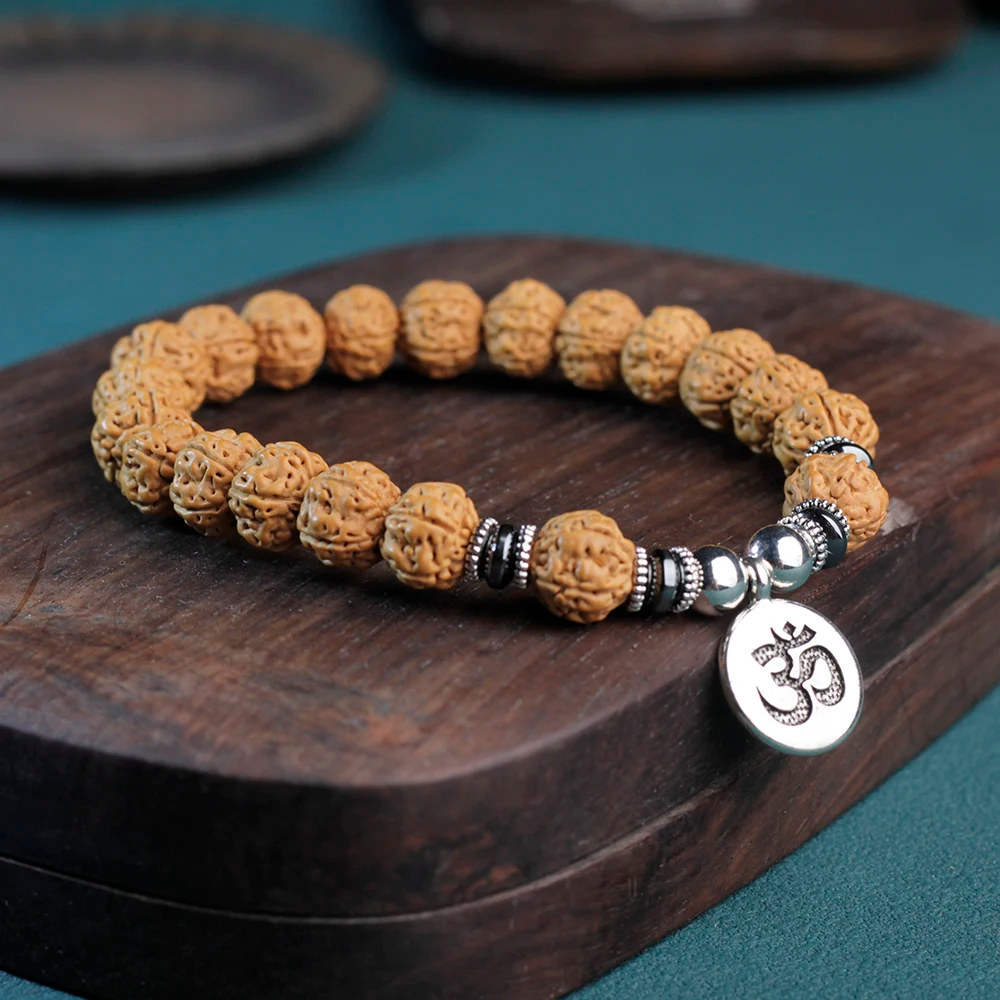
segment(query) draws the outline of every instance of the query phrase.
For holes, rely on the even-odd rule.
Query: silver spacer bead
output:
[[[464,574],[465,579],[476,583],[479,579],[479,565],[482,554],[494,533],[499,529],[499,522],[491,516],[482,520],[471,538],[465,561]]]
[[[523,525],[519,527],[515,541],[515,571],[512,583],[514,587],[522,590],[528,587],[530,559],[535,538],[538,529],[536,525]]]
[[[805,513],[812,510],[822,510],[838,521],[846,538],[850,538],[850,524],[846,515],[837,504],[823,498],[808,498],[797,504],[790,513],[793,515],[800,512]]]
[[[627,605],[627,611],[635,613],[641,610],[649,591],[650,583],[650,572],[651,566],[647,550],[640,546],[635,546],[635,564],[632,589]]]
[[[819,523],[802,513],[794,513],[780,519],[777,523],[799,529],[809,545],[814,560],[813,573],[818,572],[825,566],[829,553],[829,547],[825,532]]]
[[[841,435],[828,435],[812,444],[804,453],[804,458],[823,453],[829,453],[846,452],[852,454],[857,459],[872,468],[873,460],[868,450],[851,439]]]
[[[690,609],[702,591],[704,579],[702,566],[691,550],[685,547],[670,547],[667,551],[674,555],[680,563],[682,568],[682,582],[680,592],[671,610],[675,613],[681,613]]]

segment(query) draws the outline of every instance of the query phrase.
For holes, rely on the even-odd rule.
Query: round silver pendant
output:
[[[863,699],[863,681],[858,661],[847,639],[833,623],[810,607],[791,601],[766,599],[755,602],[735,619],[719,648],[719,666],[723,688],[731,707],[749,731],[772,747],[790,754],[805,755],[822,753],[840,744],[852,731],[860,715]]]

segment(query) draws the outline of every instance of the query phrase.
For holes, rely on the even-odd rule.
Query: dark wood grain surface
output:
[[[489,296],[514,277],[536,275],[569,296],[590,286],[623,288],[645,309],[666,302],[694,305],[718,328],[749,325],[869,402],[882,428],[878,468],[894,502],[885,530],[872,544],[806,586],[800,598],[833,618],[854,642],[867,678],[865,716],[850,742],[822,759],[789,759],[751,741],[725,707],[713,660],[726,621],[618,615],[591,629],[557,622],[523,594],[409,592],[380,567],[360,579],[328,572],[303,552],[272,558],[139,516],[101,477],[89,451],[89,393],[118,331],[0,373],[5,448],[0,456],[0,814],[0,894],[10,967],[69,985],[85,973],[95,995],[127,997],[141,975],[170,997],[171,946],[198,954],[206,996],[262,996],[279,966],[320,996],[550,996],[585,981],[723,898],[803,842],[929,742],[1000,678],[995,654],[1000,470],[1000,331],[982,320],[858,287],[641,248],[516,238],[412,246],[335,264],[273,282],[322,304],[334,290],[364,279],[399,297],[422,277],[461,278]],[[591,505],[611,515],[640,544],[741,544],[779,514],[782,478],[779,465],[703,428],[679,409],[650,410],[622,392],[584,394],[556,377],[521,384],[484,369],[438,385],[395,368],[380,383],[356,387],[327,374],[292,395],[256,390],[226,410],[202,410],[204,425],[246,428],[265,440],[296,438],[331,460],[370,459],[404,485],[425,478],[463,482],[482,513],[538,523],[560,511]],[[93,934],[113,934],[139,951],[126,971],[101,956]],[[44,963],[39,942],[55,940],[63,957]],[[89,930],[72,917],[81,907],[102,915]],[[516,967],[517,990],[488,969]]]
[[[953,48],[963,33],[964,15],[962,0],[751,0],[518,0],[394,0],[426,42],[468,64],[539,79],[581,84],[659,79],[716,80],[810,73],[871,73],[906,69],[940,58]]]
[[[0,20],[0,90],[4,111],[0,118],[0,179],[103,182],[186,176],[255,165],[303,151],[345,136],[370,116],[378,106],[386,79],[379,63],[333,39],[271,26],[201,17],[162,14],[75,21],[67,18]]]

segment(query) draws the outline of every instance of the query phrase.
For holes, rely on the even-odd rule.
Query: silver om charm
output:
[[[813,609],[792,601],[766,598],[755,601],[735,619],[719,649],[719,667],[724,690],[731,707],[750,732],[779,751],[799,755],[818,754],[836,747],[851,733],[860,715],[863,699],[863,681],[858,662],[849,642],[835,625]]]

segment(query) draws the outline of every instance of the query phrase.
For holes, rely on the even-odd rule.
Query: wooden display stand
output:
[[[844,746],[821,758],[786,758],[749,738],[724,704],[714,661],[726,620],[618,615],[590,629],[556,621],[528,595],[464,587],[453,593],[412,592],[380,568],[356,579],[328,571],[303,551],[273,558],[137,514],[101,476],[89,449],[90,392],[119,330],[0,373],[4,428],[0,568],[0,965],[13,972],[106,1000],[320,998],[550,998],[596,977],[734,892],[837,817],[942,732],[1000,679],[997,640],[1000,460],[1000,330],[979,319],[858,287],[646,249],[539,238],[438,243],[379,253],[275,280],[320,305],[339,287],[366,280],[398,297],[421,278],[461,278],[489,297],[511,279],[531,274],[569,296],[588,287],[622,288],[645,310],[666,302],[693,305],[718,329],[747,325],[825,372],[833,386],[864,397],[881,425],[878,470],[894,501],[888,523],[875,542],[809,583],[798,598],[831,617],[853,641],[866,675],[866,705],[858,730]],[[519,382],[483,368],[451,382],[430,383],[396,367],[378,384],[354,385],[325,373],[294,395],[257,389],[226,410],[201,410],[205,426],[233,426],[266,440],[297,439],[332,460],[370,459],[403,485],[432,478],[462,482],[483,514],[538,524],[557,512],[592,506],[614,516],[628,536],[646,545],[721,543],[736,547],[780,514],[781,468],[678,410],[645,407],[624,392],[582,393],[558,377]],[[222,297],[239,307],[250,290]]]

